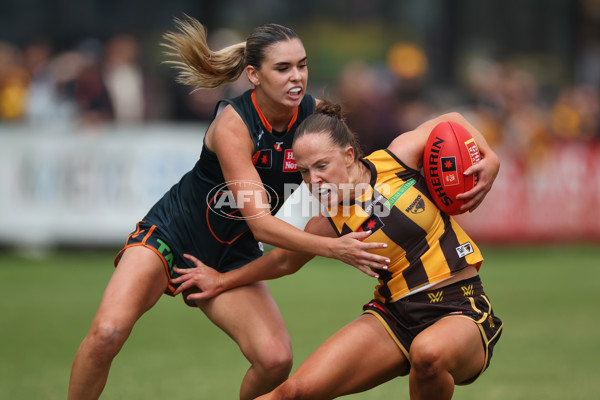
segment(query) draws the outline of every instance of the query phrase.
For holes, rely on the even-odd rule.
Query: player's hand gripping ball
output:
[[[423,164],[427,187],[437,206],[448,215],[456,215],[461,213],[460,208],[467,200],[457,200],[456,196],[472,189],[477,182],[477,175],[464,176],[463,172],[471,166],[478,162],[481,158],[477,145],[468,131],[461,125],[455,122],[450,121],[438,124],[431,132],[425,147]]]

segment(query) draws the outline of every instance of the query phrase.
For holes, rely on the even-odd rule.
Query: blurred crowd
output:
[[[543,91],[535,74],[510,62],[474,58],[466,66],[459,87],[446,88],[432,83],[428,78],[429,67],[425,51],[411,43],[400,43],[390,48],[386,62],[374,65],[359,61],[348,62],[335,82],[329,82],[327,95],[344,104],[349,125],[360,135],[366,151],[384,146],[400,132],[409,130],[433,115],[453,109],[464,113],[486,136],[492,147],[505,147],[529,157],[541,156],[549,143],[559,140],[588,140],[600,138],[600,97],[598,85],[572,83]],[[90,125],[108,123],[142,123],[150,121],[207,121],[218,99],[240,93],[249,86],[245,79],[216,90],[202,90],[191,93],[189,89],[175,83],[173,74],[168,67],[149,67],[142,56],[140,42],[133,36],[120,34],[103,41],[92,39],[83,40],[71,49],[57,52],[48,40],[40,40],[22,46],[0,41],[0,125],[11,123],[46,123],[54,121],[72,121]],[[309,90],[320,98],[322,90]]]
[[[140,60],[140,50],[138,41],[130,35],[116,35],[104,43],[95,39],[84,39],[74,48],[56,53],[50,41],[43,39],[29,43],[22,48],[7,42],[0,42],[0,121],[46,123],[56,121],[80,121],[86,124],[97,124],[111,121],[126,122],[138,122],[162,116],[160,96],[155,91],[155,78],[146,72]]]
[[[579,141],[600,140],[600,85],[590,84],[544,84],[532,73],[510,61],[496,61],[483,58],[474,58],[466,63],[460,85],[449,89],[427,83],[427,59],[422,49],[412,44],[402,43],[389,50],[387,64],[376,67],[359,61],[348,64],[342,72],[336,90],[337,97],[345,106],[348,122],[360,136],[367,152],[384,146],[400,132],[408,131],[430,117],[449,111],[458,111],[482,131],[492,148],[506,150],[521,157],[525,161],[534,161],[543,156],[553,143],[565,141]],[[596,60],[595,71],[600,72],[600,60]]]

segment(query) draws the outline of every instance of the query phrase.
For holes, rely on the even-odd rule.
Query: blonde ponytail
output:
[[[165,42],[161,44],[168,49],[165,53],[171,59],[165,62],[174,67],[178,72],[177,81],[183,84],[191,86],[196,90],[203,88],[215,88],[229,82],[235,81],[243,72],[246,65],[245,58],[246,43],[242,42],[227,47],[218,51],[213,51],[208,47],[206,29],[202,24],[192,17],[186,16],[185,20],[175,19],[177,31],[164,33],[163,38]]]

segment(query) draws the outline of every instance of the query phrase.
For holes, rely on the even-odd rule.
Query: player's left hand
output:
[[[196,267],[183,269],[175,267],[172,269],[177,273],[182,275],[170,280],[173,284],[181,284],[173,294],[177,295],[191,288],[198,288],[202,292],[195,292],[187,295],[187,300],[203,300],[212,298],[219,294],[223,291],[222,278],[223,274],[209,267],[193,256],[188,254],[183,254],[185,258],[193,262]]]
[[[333,257],[348,264],[353,266],[364,273],[372,277],[379,278],[379,274],[375,270],[387,270],[390,261],[387,257],[371,253],[369,250],[384,248],[388,246],[386,243],[362,241],[371,235],[371,231],[363,231],[361,232],[351,232],[333,240],[336,245],[334,248]]]
[[[461,206],[461,212],[473,212],[481,203],[487,194],[491,189],[499,171],[500,165],[500,161],[497,155],[491,151],[486,154],[482,154],[482,158],[477,164],[473,165],[463,172],[465,176],[476,174],[478,175],[478,180],[476,185],[470,190],[457,196],[457,200],[469,199],[466,203]]]

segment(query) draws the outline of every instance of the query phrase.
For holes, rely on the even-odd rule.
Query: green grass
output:
[[[487,247],[483,249],[486,259],[480,275],[497,314],[504,320],[504,331],[488,371],[473,385],[456,388],[455,399],[595,399],[600,391],[600,381],[597,377],[597,358],[600,353],[600,323],[598,309],[598,294],[600,290],[600,246],[526,248],[510,247]],[[51,253],[43,257],[27,257],[11,252],[0,252],[0,399],[65,399],[72,358],[88,328],[112,269],[113,251]],[[206,319],[201,312],[184,305],[181,299],[165,297],[140,320],[131,337],[115,361],[103,397],[107,399],[236,399],[240,380],[248,365],[234,343]],[[333,261],[316,259],[295,275],[271,282],[271,287],[288,325],[294,348],[296,366],[330,335],[359,314],[363,303],[371,299],[373,282],[357,271]],[[346,397],[354,400],[408,398],[407,378],[398,378],[368,392]]]

